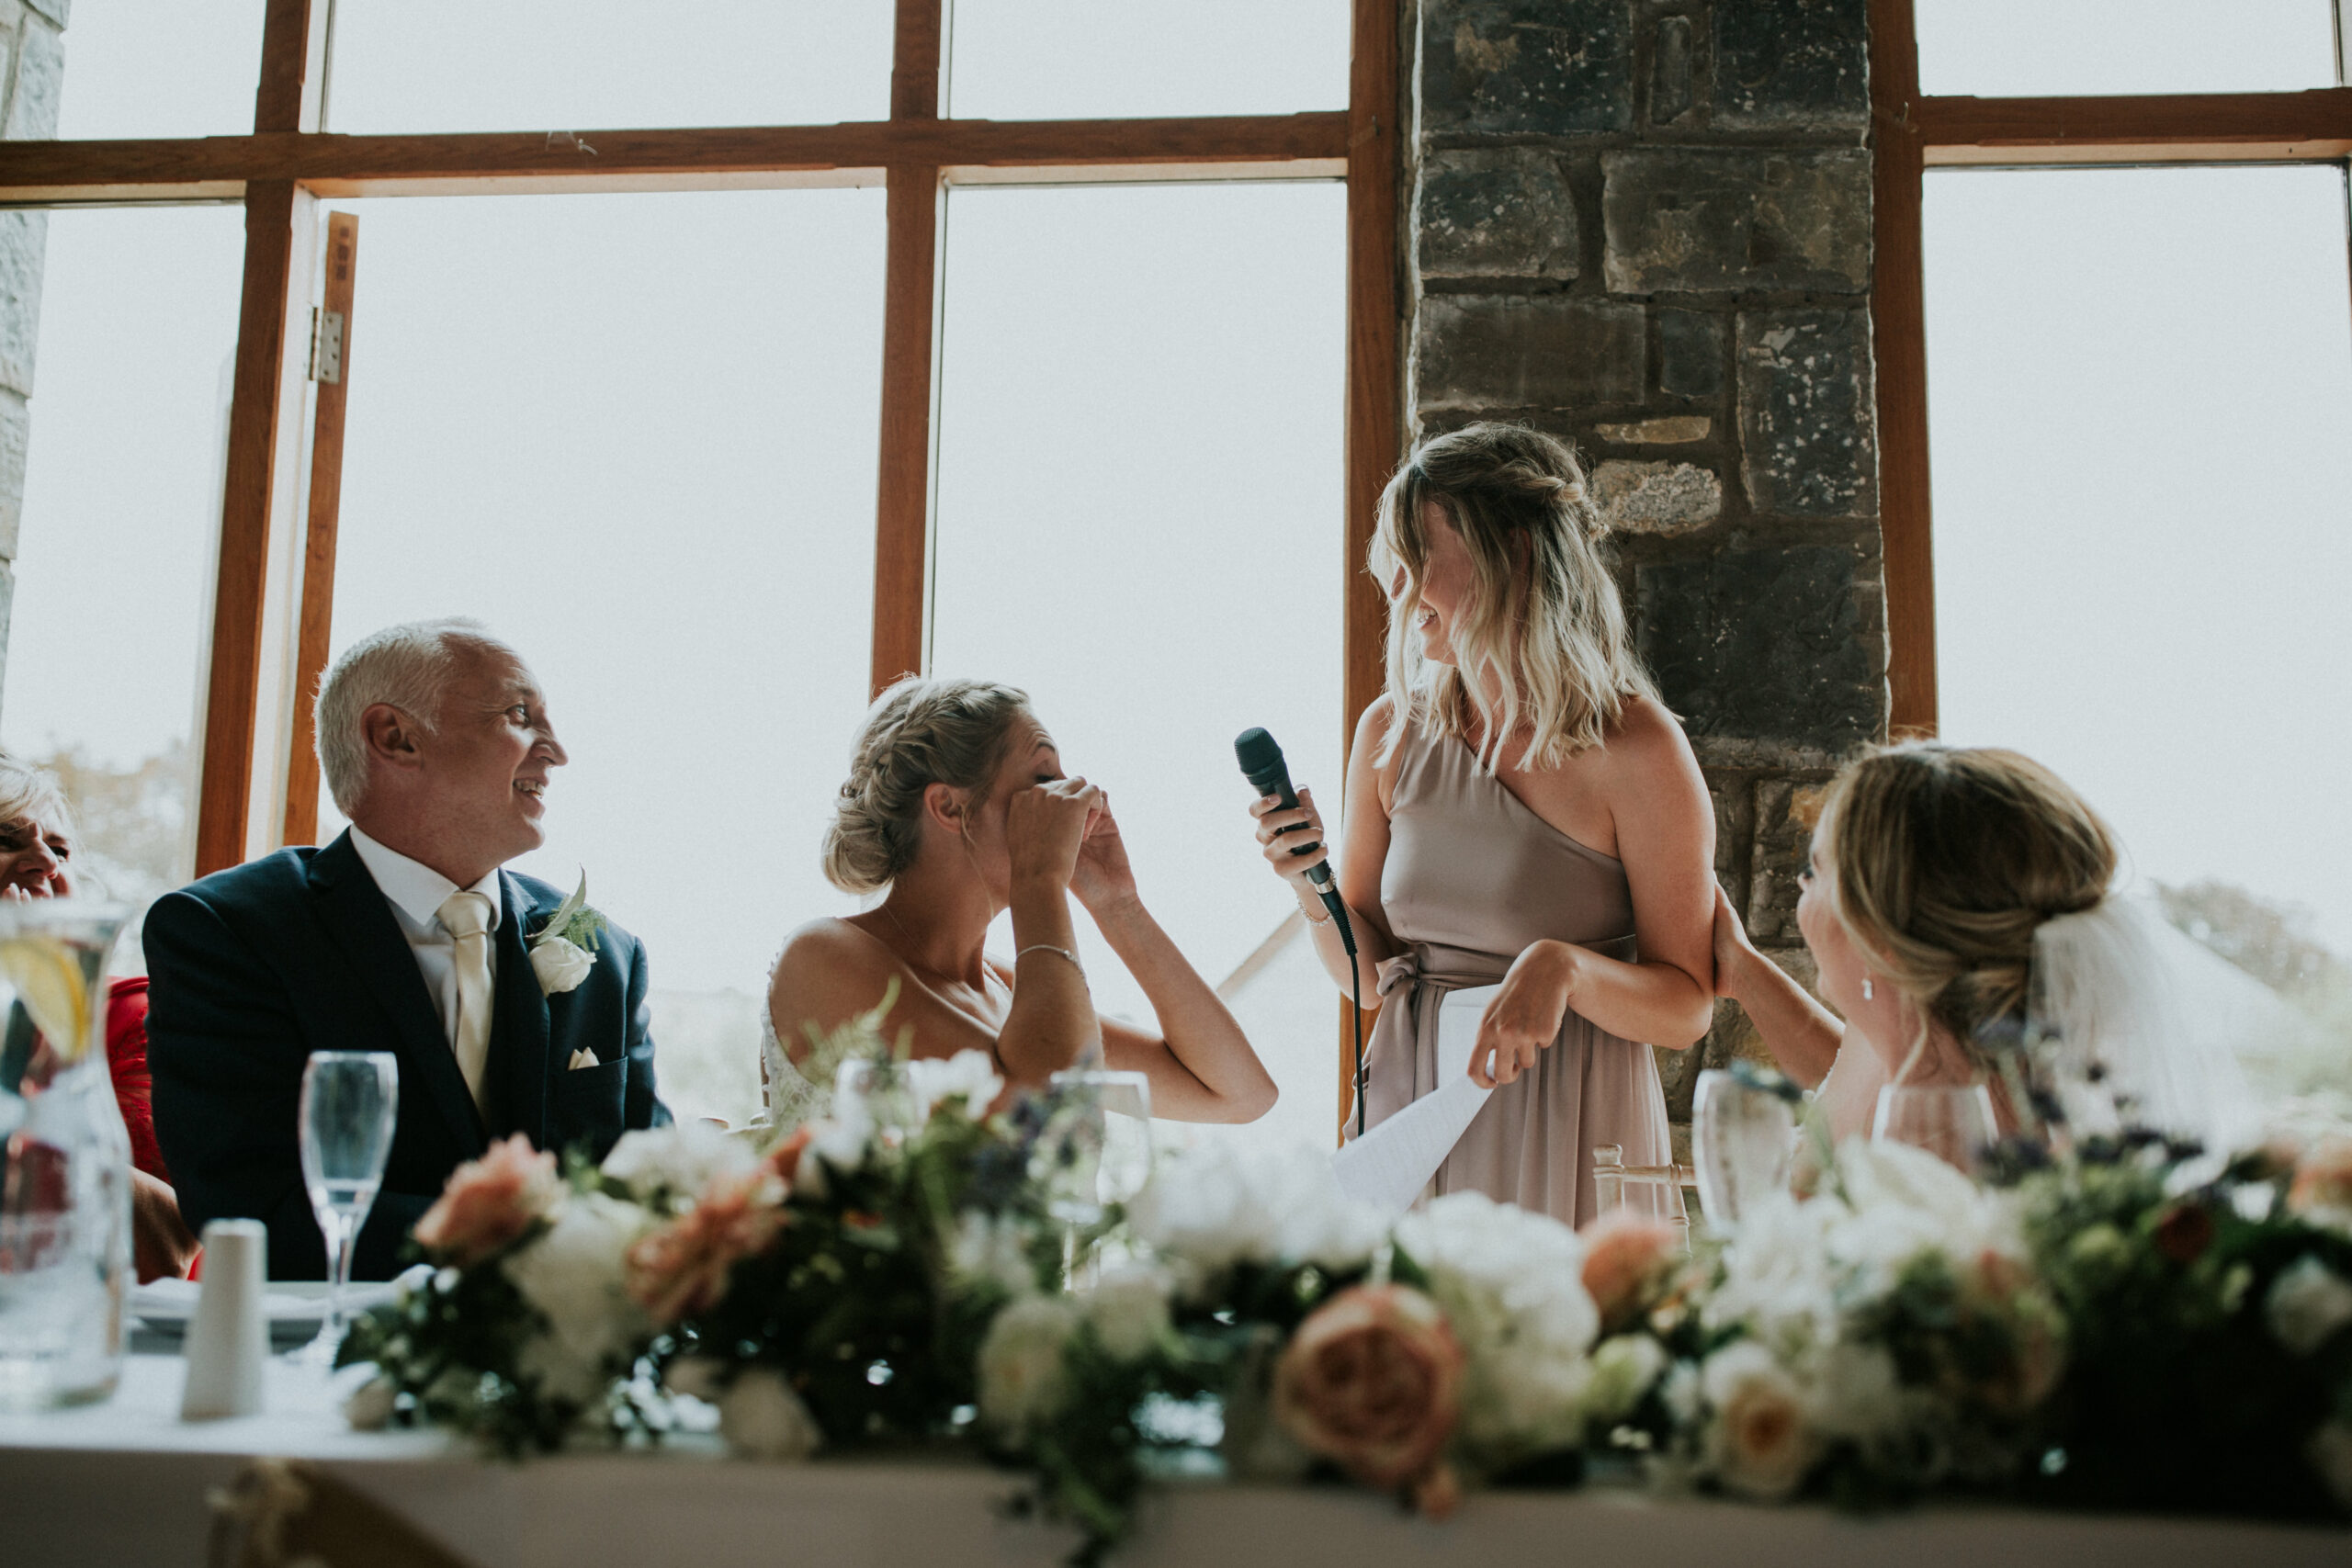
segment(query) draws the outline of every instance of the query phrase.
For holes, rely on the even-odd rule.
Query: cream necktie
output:
[[[437,909],[438,919],[455,941],[454,970],[458,1005],[453,1051],[472,1100],[488,1120],[483,1078],[491,1030],[492,983],[490,968],[488,930],[492,907],[483,894],[462,890],[450,895]]]

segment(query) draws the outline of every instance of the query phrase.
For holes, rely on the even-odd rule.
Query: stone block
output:
[[[1422,12],[1420,103],[1424,135],[1460,131],[1558,135],[1626,130],[1633,123],[1633,22],[1627,0],[1429,0]]]
[[[0,692],[6,692],[6,669],[11,626],[14,581],[12,561],[0,560]]]
[[[0,211],[0,385],[28,397],[32,393],[35,350],[37,344],[47,217],[42,211]]]
[[[1580,240],[1574,196],[1555,157],[1535,149],[1506,148],[1432,152],[1422,163],[1417,202],[1419,269],[1423,276],[1453,278],[1512,277],[1566,281],[1578,276]]]
[[[1645,563],[1637,569],[1638,644],[1668,707],[1681,716],[1691,738],[1759,739],[1838,755],[1874,737],[1879,727],[1883,692],[1883,649],[1864,645],[1853,552],[1822,546],[1728,550],[1702,558]]]
[[[15,65],[15,85],[9,101],[5,134],[7,140],[47,140],[56,136],[63,66],[62,42],[57,31],[40,22],[28,20],[20,32]]]
[[[54,23],[61,29],[69,25],[71,0],[26,0],[31,6]]]
[[[1802,942],[1796,920],[1796,906],[1803,891],[1799,878],[1808,864],[1812,839],[1828,787],[1827,779],[1801,780],[1781,778],[1760,781],[1756,788],[1754,840],[1750,862],[1749,891],[1743,914],[1752,940],[1760,944]]]
[[[1713,869],[1718,881],[1738,904],[1743,899],[1743,886],[1747,873],[1754,822],[1754,791],[1747,775],[1709,773],[1707,779],[1715,822],[1716,839]]]
[[[1713,523],[1722,513],[1722,483],[1716,473],[1692,464],[1612,459],[1600,463],[1593,477],[1594,500],[1606,525],[1621,533],[1671,536],[1694,532]]]
[[[1870,317],[1866,311],[1797,310],[1743,314],[1737,328],[1738,402],[1746,487],[1757,513],[1800,517],[1870,516],[1877,510]]]
[[[1652,41],[1648,118],[1653,126],[1670,126],[1688,116],[1694,103],[1694,52],[1692,21],[1686,16],[1669,15],[1657,17]]]
[[[1671,395],[1702,398],[1714,397],[1723,390],[1725,342],[1724,318],[1709,313],[1663,309],[1657,312],[1659,348],[1659,390]]]
[[[1703,415],[1675,415],[1625,423],[1605,423],[1597,424],[1594,429],[1604,440],[1620,445],[1678,445],[1704,440],[1712,434],[1713,419]]]
[[[1860,130],[1867,125],[1870,108],[1867,67],[1867,0],[1740,0],[1713,7],[1713,125],[1733,130]]]
[[[1707,1059],[1708,1046],[1721,1022],[1726,1004],[1719,1000],[1715,1005],[1715,1022],[1711,1025],[1709,1034],[1684,1051],[1653,1047],[1670,1122],[1688,1123],[1691,1117],[1696,1081],[1699,1072],[1712,1064]]]
[[[1415,355],[1417,401],[1419,409],[1564,407],[1636,400],[1646,380],[1646,349],[1642,310],[1634,305],[1587,298],[1496,296],[1434,296],[1422,300],[1417,316]]]
[[[1870,157],[1860,150],[1799,152],[1676,149],[1625,150],[1602,155],[1605,277],[1611,292],[1632,294],[1777,289],[1860,292],[1870,282],[1871,224]]]
[[[25,398],[0,389],[0,560],[13,560],[17,552],[30,417]]]

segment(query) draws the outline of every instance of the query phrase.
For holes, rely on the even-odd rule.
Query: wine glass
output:
[[[1976,1175],[1997,1134],[1989,1089],[1979,1084],[1964,1086],[1926,1086],[1891,1085],[1880,1089],[1871,1136],[1873,1141],[1902,1144],[1923,1149],[1967,1174]]]
[[[297,1355],[300,1361],[330,1367],[344,1333],[343,1295],[348,1284],[355,1244],[379,1190],[394,1134],[398,1107],[397,1057],[388,1053],[324,1051],[313,1053],[305,1067],[300,1092],[299,1128],[300,1159],[308,1194],[327,1247],[331,1269],[327,1315],[318,1336]]]
[[[1153,1159],[1148,1079],[1140,1072],[1077,1068],[1052,1074],[1047,1083],[1055,1104],[1038,1143],[1032,1173],[1044,1183],[1049,1213],[1065,1223],[1066,1272],[1074,1283],[1080,1270],[1080,1240],[1082,1231],[1099,1224],[1112,1206],[1131,1202],[1150,1181]]]
[[[1795,1146],[1795,1114],[1786,1096],[1773,1086],[1733,1071],[1708,1068],[1700,1074],[1696,1087],[1693,1130],[1699,1187],[1705,1217],[1711,1228],[1724,1235],[1735,1230],[1742,1214],[1768,1197],[1787,1189]]]

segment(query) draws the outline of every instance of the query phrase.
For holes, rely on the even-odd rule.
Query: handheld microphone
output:
[[[1365,1075],[1360,986],[1356,944],[1344,899],[1334,883],[1328,861],[1308,869],[1307,875],[1335,922],[1349,964],[1351,1006],[1348,1013],[1353,1037],[1353,1081],[1357,1135],[1363,1136],[1366,1125]],[[1260,796],[1276,796],[1286,809],[1298,807],[1282,750],[1263,728],[1252,728],[1236,738],[1235,753],[1242,773]],[[1293,855],[1307,852],[1306,849],[1293,849]]]
[[[1237,738],[1234,748],[1242,773],[1261,796],[1277,796],[1284,808],[1296,808],[1298,801],[1288,774],[1285,759],[1279,745],[1263,728],[1252,728]],[[1332,916],[1338,920],[1345,952],[1352,956],[1356,949],[1343,898],[1335,885],[1328,861],[1309,868],[1306,874]],[[1312,846],[1290,851],[1294,854],[1308,853]]]

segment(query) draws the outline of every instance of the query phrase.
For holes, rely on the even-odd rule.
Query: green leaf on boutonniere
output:
[[[554,913],[528,940],[533,946],[553,940],[564,940],[588,953],[595,953],[608,923],[604,916],[586,903],[586,875],[583,871],[577,888],[566,897]]]

